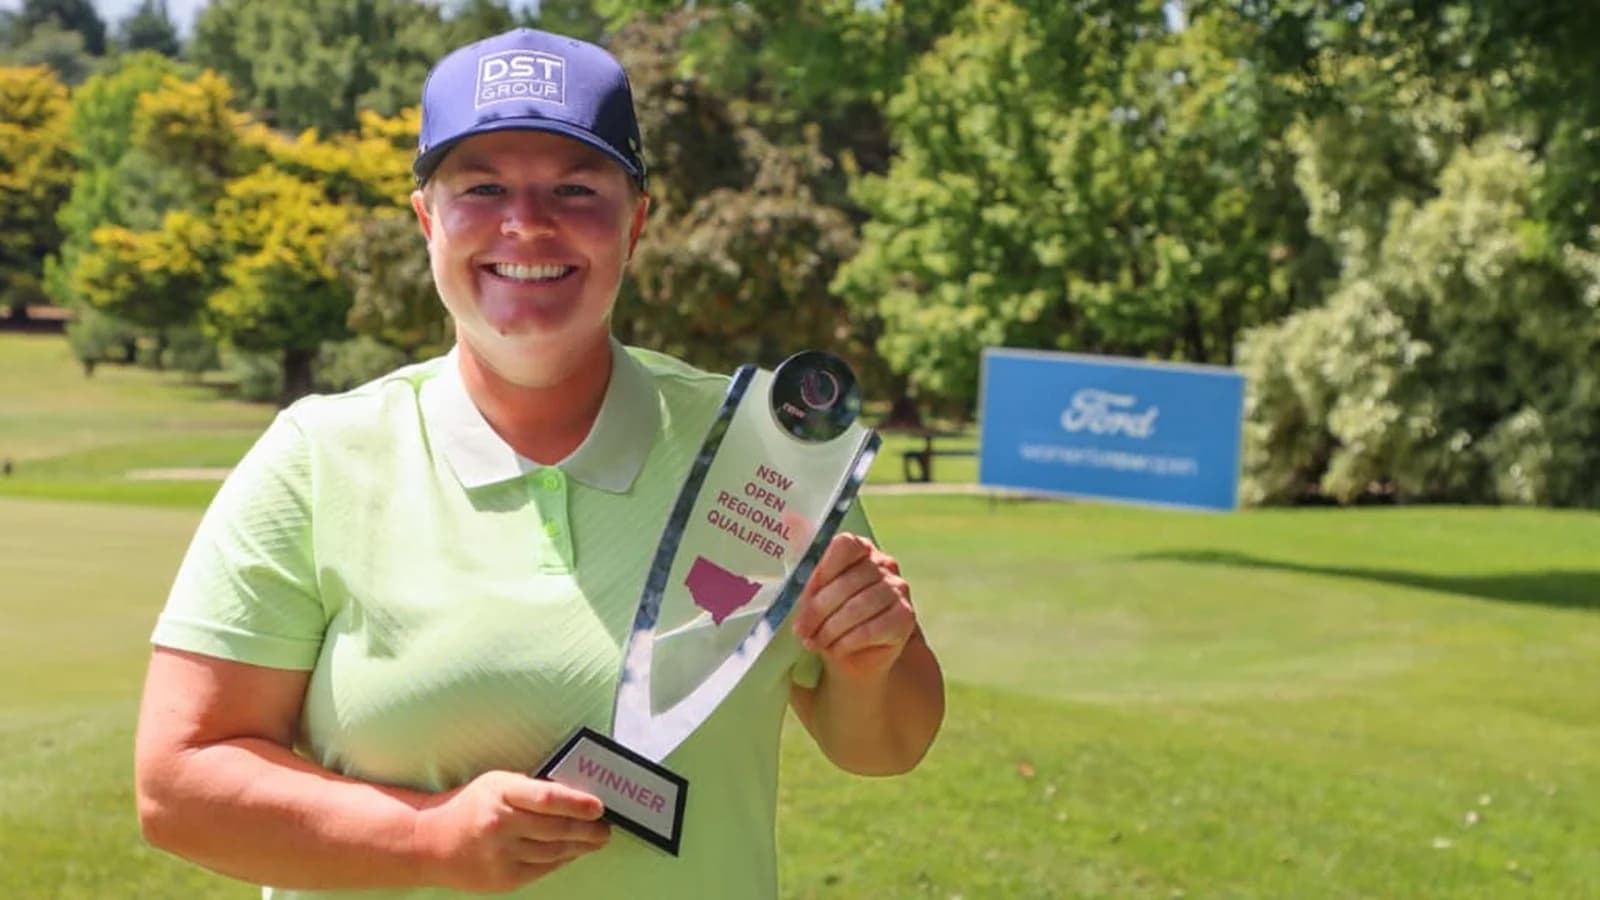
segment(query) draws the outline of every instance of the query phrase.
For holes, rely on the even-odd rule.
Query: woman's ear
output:
[[[417,217],[418,223],[425,240],[431,243],[432,221],[431,212],[428,206],[428,199],[426,191],[427,186],[423,185],[414,190],[410,197],[413,209]]]
[[[630,228],[629,243],[627,259],[631,261],[635,252],[636,246],[644,228],[648,213],[650,201],[649,194],[640,191]]]

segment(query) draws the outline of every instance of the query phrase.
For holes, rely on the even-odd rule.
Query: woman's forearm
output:
[[[234,878],[286,888],[315,889],[410,887],[433,883],[427,853],[416,839],[419,812],[439,801],[436,795],[360,782],[328,772],[278,744],[260,738],[241,738],[141,755],[137,784],[139,817],[145,837],[153,845]]]
[[[909,771],[922,759],[940,728],[945,710],[942,673],[934,655],[919,632],[911,636],[897,661],[881,678],[866,681],[852,680],[825,670],[822,681],[813,692],[798,688],[791,694],[795,708],[828,758],[841,768],[860,775],[893,775]]]

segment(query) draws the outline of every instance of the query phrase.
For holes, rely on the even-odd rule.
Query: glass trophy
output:
[[[660,763],[706,720],[748,672],[785,622],[814,568],[857,495],[879,445],[879,435],[859,422],[861,391],[848,365],[830,354],[808,350],[791,357],[771,372],[748,365],[737,370],[670,514],[649,571],[623,657],[610,736],[582,727],[538,770],[537,775],[595,794],[606,804],[606,818],[675,856],[679,850],[689,783]]]

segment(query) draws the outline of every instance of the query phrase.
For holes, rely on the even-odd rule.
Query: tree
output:
[[[331,244],[329,262],[352,292],[352,302],[348,319],[350,329],[400,351],[409,359],[445,352],[453,342],[454,331],[434,288],[426,243],[411,212],[388,208],[371,213]]]
[[[145,50],[176,58],[182,49],[177,29],[170,17],[166,0],[141,0],[140,4],[118,27],[118,43],[124,51],[134,51]]]
[[[252,168],[268,163],[286,173],[321,184],[330,198],[366,207],[409,208],[409,196],[416,183],[410,167],[415,156],[420,124],[420,111],[410,107],[394,117],[386,117],[367,110],[358,114],[359,130],[331,135],[324,139],[308,132],[291,139],[257,122],[243,122],[239,129],[239,144]]]
[[[1304,203],[1294,188],[1292,153],[1279,137],[1294,113],[1270,81],[1257,76],[1233,54],[1228,32],[1213,28],[1168,29],[1160,2],[1105,3],[1090,16],[1074,6],[982,0],[917,65],[887,109],[898,151],[886,175],[858,179],[854,195],[873,216],[863,228],[862,248],[833,283],[859,311],[876,311],[885,324],[878,346],[894,369],[907,373],[923,398],[964,414],[975,400],[982,347],[1012,346],[1227,363],[1240,330],[1316,302],[1330,261],[1306,236]]]
[[[219,286],[222,258],[215,231],[208,221],[210,209],[236,165],[238,150],[236,114],[230,109],[231,89],[217,74],[206,70],[189,80],[164,73],[156,86],[130,95],[133,107],[128,138],[111,169],[118,196],[115,207],[118,221],[104,221],[91,229],[87,246],[77,248],[65,277],[72,296],[107,316],[154,335],[156,343],[154,366],[161,368],[172,335],[181,330],[194,331],[209,294]],[[115,155],[121,142],[106,139],[102,151]]]
[[[1536,158],[1513,135],[1493,134],[1455,150],[1441,173],[1438,195],[1421,203],[1399,201],[1371,265],[1345,279],[1326,306],[1253,333],[1241,354],[1252,390],[1246,430],[1246,495],[1252,502],[1282,502],[1313,488],[1339,500],[1352,501],[1376,489],[1403,500],[1600,506],[1600,334],[1600,254],[1551,239],[1555,231],[1537,220],[1537,188],[1544,174]]]
[[[348,329],[408,358],[446,350],[454,334],[433,286],[426,245],[407,204],[415,182],[409,165],[415,154],[420,115],[414,107],[388,119],[366,110],[360,114],[360,130],[354,134],[342,133],[321,141],[308,133],[291,140],[254,122],[241,129],[241,144],[258,154],[276,170],[319,185],[329,201],[349,205],[353,224],[328,244],[327,261],[351,295]],[[330,387],[365,381],[366,366],[394,358],[371,347],[330,353],[326,347],[318,359],[318,383]],[[345,370],[341,379],[319,370],[325,363]]]
[[[155,339],[156,353],[149,359],[158,367],[165,364],[166,349],[175,338],[183,343],[176,362],[192,366],[213,358],[199,334],[197,317],[219,277],[220,258],[208,224],[209,211],[239,155],[228,86],[212,72],[188,78],[178,77],[183,68],[168,58],[144,50],[119,57],[113,67],[91,79],[74,95],[70,122],[78,144],[80,165],[70,199],[57,216],[65,234],[58,254],[47,263],[47,285],[52,296],[72,307],[83,322],[73,342],[88,370],[104,357],[107,340]]]
[[[1350,0],[1316,3],[1306,0],[1266,4],[1251,0],[1189,0],[1185,4],[1195,18],[1218,17],[1230,23],[1244,23],[1262,35],[1250,52],[1251,63],[1279,77],[1301,95],[1309,118],[1358,115],[1370,101],[1403,97],[1429,106],[1439,97],[1479,107],[1480,117],[1468,139],[1503,126],[1513,128],[1539,147],[1546,163],[1537,209],[1568,240],[1583,243],[1600,207],[1600,144],[1587,137],[1600,125],[1600,96],[1589,87],[1600,81],[1600,58],[1592,50],[1600,41],[1600,23],[1587,0],[1555,0],[1532,5],[1513,0]],[[1374,69],[1373,91],[1350,94],[1351,67]],[[1358,129],[1340,133],[1340,138],[1361,137]],[[1444,163],[1436,154],[1433,171]]]
[[[82,38],[84,49],[92,56],[102,56],[105,52],[105,24],[89,0],[23,0],[18,16],[13,26],[25,39],[33,36],[37,29],[52,25],[66,31],[78,33]]]
[[[116,67],[86,83],[74,99],[70,123],[79,141],[82,167],[71,198],[58,219],[69,236],[52,268],[52,290],[69,299],[95,324],[74,344],[103,359],[105,336],[137,328],[163,345],[176,335],[189,344],[183,355],[205,362],[214,359],[197,337],[202,331],[244,353],[275,353],[283,371],[284,401],[310,389],[313,361],[324,344],[348,337],[352,291],[331,263],[334,242],[371,208],[397,209],[409,193],[419,117],[414,108],[389,119],[364,110],[359,116],[359,131],[318,139],[314,133],[286,136],[233,109],[231,87],[210,69],[182,78],[177,63],[143,51],[120,58]],[[398,341],[408,337],[379,316],[373,330]]]
[[[9,306],[14,317],[24,316],[26,305],[42,298],[43,259],[59,245],[62,233],[54,215],[69,195],[73,174],[71,135],[67,126],[68,92],[47,67],[27,68],[0,68],[0,306]]]
[[[95,58],[86,52],[82,35],[77,32],[63,29],[52,21],[40,25],[25,33],[18,32],[12,45],[0,51],[0,65],[22,67],[42,65],[51,68],[61,80],[69,86],[81,83],[94,70]]]
[[[239,123],[239,158],[253,161],[259,168],[229,183],[225,195],[212,211],[212,221],[225,237],[224,287],[208,303],[208,317],[216,331],[244,351],[280,353],[284,403],[306,392],[313,384],[312,366],[327,366],[314,380],[325,388],[340,389],[366,379],[371,367],[394,360],[396,351],[409,356],[448,347],[448,324],[434,295],[425,246],[408,212],[401,214],[414,183],[410,170],[421,117],[415,108],[392,117],[361,111],[359,131],[320,139],[310,132],[291,139],[249,120]],[[353,332],[383,345],[334,346]],[[281,216],[300,216],[302,227],[283,229],[273,223]]]
[[[187,210],[168,211],[158,231],[135,231],[111,224],[94,230],[92,247],[72,273],[74,289],[90,306],[123,322],[154,332],[158,336],[157,368],[170,331],[193,323],[217,283],[216,233],[205,219]]]
[[[592,42],[600,42],[609,29],[607,19],[593,0],[540,0],[536,15],[531,23],[534,27]]]
[[[189,219],[169,217],[174,210],[198,214],[209,207],[221,189],[233,130],[227,85],[206,72],[191,80],[179,77],[180,65],[148,51],[121,56],[115,67],[91,79],[74,95],[71,122],[79,150],[79,169],[70,198],[57,217],[64,234],[58,254],[47,264],[47,285],[52,296],[81,312],[88,307],[132,330],[153,332],[159,347],[171,331],[193,320],[213,275],[188,270],[191,260],[212,258],[199,247],[210,239],[188,227]]]
[[[220,72],[234,87],[243,104],[271,126],[292,131],[315,129],[325,136],[356,128],[358,110],[369,109],[390,116],[417,102],[425,75],[460,35],[445,26],[437,5],[395,0],[213,0],[199,16],[190,48],[197,62]]]
[[[132,157],[135,112],[141,95],[158,89],[166,76],[181,71],[176,62],[152,53],[142,52],[121,56],[111,67],[89,79],[73,93],[68,122],[78,162],[69,197],[56,216],[63,234],[59,249],[45,265],[46,290],[56,301],[71,306],[82,304],[72,286],[72,274],[81,255],[93,245],[92,234],[100,226],[117,225],[133,228],[155,228],[165,210],[150,210],[154,202],[151,193],[143,189],[152,178],[151,167]]]
[[[796,160],[806,160],[805,201],[817,212],[835,210],[855,232],[868,216],[848,191],[851,181],[863,173],[881,173],[887,168],[891,145],[882,107],[920,55],[951,28],[966,0],[866,3],[842,0],[797,5],[776,0],[714,0],[695,4],[693,27],[677,28],[663,56],[665,72],[678,82],[695,85],[697,95],[714,103],[729,102],[734,116],[765,143],[778,148],[801,148]],[[842,308],[833,296],[820,306],[848,329],[848,338],[826,335],[824,344],[848,355],[871,394],[891,397],[897,410],[913,410],[905,377],[889,372],[873,347],[884,326],[872,307]],[[746,139],[716,141],[716,117],[702,116],[709,138],[664,147],[657,140],[646,147],[658,171],[712,170],[728,161],[728,150]],[[662,0],[599,0],[593,5],[616,25],[631,23],[615,37],[618,50],[626,49],[633,23],[651,22],[682,6]],[[642,114],[649,118],[656,103],[681,106],[689,97],[648,97]],[[685,185],[710,186],[717,182],[683,178]],[[664,159],[676,147],[689,152],[676,159]],[[740,251],[762,254],[758,243]],[[668,227],[663,219],[655,229],[656,236]],[[663,178],[652,191],[660,198]],[[701,115],[688,109],[674,115]],[[741,163],[729,171],[745,171]]]
[[[239,145],[237,113],[231,108],[232,91],[227,82],[214,72],[206,69],[191,79],[165,75],[158,89],[141,94],[137,99],[132,134],[133,146],[159,164],[182,169],[202,184],[214,185],[234,168]]]
[[[814,184],[820,201],[841,210],[858,224],[867,217],[848,193],[849,182],[859,173],[880,174],[887,169],[892,147],[883,109],[924,52],[951,30],[968,0],[887,0],[871,3],[840,0],[798,4],[777,0],[712,0],[694,4],[694,27],[678,29],[670,60],[674,76],[703,85],[708,94],[737,98],[741,115],[776,145],[814,141],[831,162]],[[594,6],[616,24],[656,19],[683,5],[665,0],[597,0]]]
[[[634,258],[632,290],[619,301],[615,323],[623,338],[684,356],[701,366],[724,370],[748,361],[771,365],[803,347],[829,347],[850,356],[855,349],[848,313],[827,288],[835,269],[854,249],[854,229],[841,211],[817,200],[817,185],[829,171],[830,161],[820,152],[814,130],[807,140],[779,145],[750,120],[746,95],[719,91],[714,85],[682,76],[675,57],[680,38],[704,16],[682,11],[656,20],[638,19],[617,35],[612,46],[630,73],[652,170],[650,187],[654,211]]]
[[[838,0],[799,4],[778,0],[710,0],[692,5],[698,14],[694,28],[681,34],[677,60],[682,76],[709,80],[717,90],[734,91],[759,80],[773,100],[765,109],[751,111],[762,120],[817,123],[829,127],[866,111],[892,94],[918,58],[939,38],[949,33],[967,0],[888,0],[872,3]],[[671,0],[596,0],[595,9],[619,26],[633,21],[661,18],[685,5]],[[548,0],[540,5],[540,22],[545,22],[546,6],[557,6]]]
[[[1192,3],[1192,13],[1261,32],[1245,56],[1293,94],[1302,111],[1290,134],[1310,228],[1338,253],[1341,274],[1326,306],[1251,334],[1240,354],[1249,376],[1245,463],[1247,495],[1256,502],[1283,502],[1312,492],[1349,502],[1376,491],[1398,499],[1595,505],[1596,355],[1595,267],[1600,239],[1592,224],[1600,203],[1600,148],[1579,136],[1600,128],[1600,107],[1588,87],[1600,74],[1592,47],[1600,32],[1585,4],[1385,0],[1356,3],[1267,5],[1231,0]]]
[[[213,221],[227,258],[223,265],[224,286],[207,299],[208,321],[216,333],[234,346],[250,352],[282,354],[285,404],[311,391],[312,364],[322,342],[348,336],[346,323],[351,303],[350,293],[328,261],[330,245],[350,223],[351,208],[330,202],[320,186],[267,167],[230,182],[214,210]]]
[[[448,47],[451,48],[507,31],[515,27],[530,25],[532,16],[529,12],[516,13],[502,0],[455,0],[446,4],[442,11],[444,26],[449,33]]]

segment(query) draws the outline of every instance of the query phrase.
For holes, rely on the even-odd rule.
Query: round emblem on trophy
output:
[[[782,429],[804,442],[824,442],[839,437],[853,424],[859,414],[861,401],[860,390],[853,373],[847,364],[836,356],[820,351],[804,351],[791,356],[774,370],[770,393],[771,411]]]

